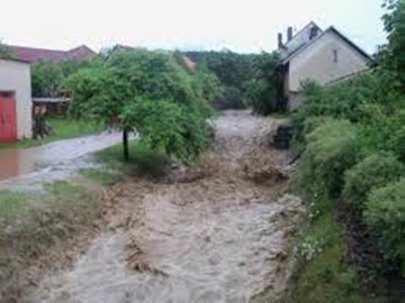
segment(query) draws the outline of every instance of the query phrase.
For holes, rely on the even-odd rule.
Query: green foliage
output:
[[[368,73],[328,87],[322,87],[314,83],[304,83],[305,103],[294,114],[295,142],[298,152],[303,152],[298,169],[296,183],[311,201],[309,205],[310,219],[316,226],[318,218],[328,213],[325,204],[337,205],[332,203],[343,199],[348,202],[344,208],[333,207],[329,212],[336,212],[336,208],[345,222],[351,226],[354,222],[367,229],[367,236],[377,240],[383,257],[367,245],[359,250],[370,252],[370,256],[357,255],[352,269],[360,268],[359,273],[373,277],[379,281],[379,285],[393,285],[386,293],[378,289],[383,295],[382,302],[396,302],[399,291],[395,285],[400,273],[405,277],[405,185],[404,173],[405,153],[405,77],[405,0],[387,0],[385,3],[387,10],[384,20],[389,42],[376,57],[378,64]],[[333,298],[325,298],[322,293],[314,292],[318,285],[324,286],[317,276],[313,275],[306,281],[307,269],[300,277],[297,298],[308,297],[302,302],[317,302],[317,296],[323,298],[318,302],[331,302],[350,301],[342,293]],[[317,252],[318,257],[307,268],[314,268],[312,264],[321,261],[325,253],[313,248],[319,248],[319,238],[311,238],[309,252]],[[355,244],[348,242],[349,248],[355,255],[362,242]],[[337,280],[330,290],[338,292],[340,288]],[[328,261],[331,265],[341,257],[335,255]],[[348,228],[348,231],[356,237],[364,235]],[[363,262],[372,261],[373,266],[365,268]],[[307,281],[311,288],[303,288]],[[330,119],[340,119],[337,123]],[[342,129],[340,123],[347,124]]]
[[[54,97],[59,95],[61,91],[65,88],[64,81],[71,75],[90,64],[90,61],[83,61],[67,60],[57,63],[50,61],[43,60],[35,63],[31,66],[32,84],[32,92],[33,96],[40,97]]]
[[[195,158],[207,145],[208,140],[207,127],[207,119],[213,114],[209,103],[218,93],[219,88],[216,78],[211,74],[200,70],[194,73],[189,72],[180,65],[172,53],[162,52],[154,52],[141,49],[137,50],[119,50],[111,52],[103,64],[80,70],[67,81],[69,88],[74,92],[74,99],[72,111],[75,115],[95,117],[108,123],[113,119],[119,119],[121,129],[126,130],[135,129],[141,136],[142,142],[154,150],[175,156],[180,159],[187,162]]]
[[[395,183],[391,183],[384,187],[375,189],[370,193],[366,204],[366,208],[364,215],[368,224],[375,233],[380,236],[380,247],[386,259],[391,260],[399,259],[401,263],[402,274],[405,278],[405,178],[403,178]]]
[[[404,73],[405,71],[405,0],[385,0],[384,5],[387,11],[383,17],[385,29],[388,35],[388,39],[389,43],[384,48],[380,57],[382,57],[381,63],[388,69],[396,72],[401,83],[405,86],[405,77]]]
[[[31,69],[32,77],[32,92],[33,96],[40,97],[49,97],[57,95],[61,88],[61,84],[63,80],[63,75],[59,65],[49,61],[40,61],[40,62],[33,64]]]
[[[256,112],[262,114],[267,114],[279,108],[275,96],[279,93],[278,86],[280,83],[276,69],[278,62],[278,54],[274,53],[250,54],[239,54],[228,51],[223,51],[217,52],[211,51],[209,52],[187,52],[186,55],[199,64],[197,66],[204,66],[218,77],[223,87],[223,93],[215,99],[215,106],[220,109],[235,108],[237,109],[244,108],[248,105],[253,107]]]
[[[230,86],[226,86],[223,88],[222,95],[218,98],[217,98],[215,103],[215,107],[220,110],[231,109],[242,109],[246,108],[244,92],[240,89],[236,87]]]
[[[314,116],[329,116],[335,118],[347,119],[353,122],[357,122],[361,121],[367,117],[367,107],[371,104],[379,104],[385,106],[384,111],[392,110],[399,102],[399,95],[397,91],[398,85],[393,74],[389,73],[369,72],[369,73],[361,75],[350,80],[342,82],[333,86],[324,88],[313,82],[307,82],[303,84],[305,100],[302,106],[295,114],[295,121],[300,122],[304,121],[306,118]]]
[[[358,276],[341,261],[344,253],[344,232],[342,227],[335,222],[331,212],[326,212],[308,228],[302,236],[302,244],[300,248],[300,254],[304,254],[305,257],[311,256],[310,261],[306,261],[302,266],[299,275],[295,277],[295,289],[292,296],[287,302],[296,303],[353,302],[363,302],[358,294],[359,285]]]
[[[343,172],[355,164],[357,156],[357,133],[354,125],[346,120],[331,120],[323,124],[307,135],[306,139],[308,143],[299,165],[296,181],[302,191],[309,194],[322,192],[329,197],[335,197],[339,195],[343,186]]]
[[[202,67],[198,67],[198,68],[195,72],[193,82],[193,87],[196,91],[197,95],[203,97],[201,98],[211,103],[213,101],[223,94],[223,88],[218,78],[211,72],[207,69]]]
[[[286,109],[282,94],[282,80],[281,75],[277,68],[279,64],[279,54],[274,52],[270,54],[266,53],[263,53],[255,59],[255,71],[254,78],[247,85],[247,95],[254,112],[259,114],[266,115],[279,111],[283,111]]]
[[[180,122],[184,116],[182,106],[172,102],[164,101],[154,101],[146,99],[140,99],[138,98],[125,106],[120,117],[124,128],[130,128],[134,127],[139,133],[143,144],[150,146],[154,150],[170,154],[174,154],[180,158],[185,159],[187,158],[185,139],[182,135],[186,132],[183,126]]]
[[[0,59],[11,59],[15,56],[14,55],[12,51],[8,46],[4,44],[0,41]]]
[[[254,72],[253,64],[254,60],[257,55],[253,54],[240,54],[229,51],[224,51],[194,52],[185,52],[186,55],[199,65],[205,65],[208,69],[214,73],[225,87],[233,87],[243,91],[243,84],[252,79]]]
[[[385,186],[389,182],[399,179],[404,170],[404,166],[392,153],[384,152],[379,152],[381,153],[371,155],[363,160],[345,173],[345,185],[343,195],[346,201],[355,209],[362,209],[369,193],[373,188]]]

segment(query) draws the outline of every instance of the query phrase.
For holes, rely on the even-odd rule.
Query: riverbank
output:
[[[72,266],[48,272],[38,285],[25,292],[23,302],[99,302],[102,298],[104,302],[116,302],[121,300],[143,302],[184,302],[208,302],[243,301],[262,302],[280,300],[287,288],[292,258],[291,245],[303,213],[303,206],[298,198],[286,194],[288,190],[287,165],[290,159],[287,153],[273,150],[268,146],[265,136],[276,124],[266,119],[252,116],[246,111],[239,112],[229,111],[216,119],[216,144],[214,149],[206,153],[192,168],[178,168],[170,171],[170,175],[162,178],[148,178],[135,174],[114,186],[120,188],[119,195],[106,204],[110,206],[104,216],[107,223],[84,253],[73,259]]]

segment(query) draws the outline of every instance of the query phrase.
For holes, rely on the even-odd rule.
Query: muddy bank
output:
[[[270,150],[266,142],[266,135],[276,122],[252,116],[247,111],[227,111],[216,120],[216,149],[203,156],[200,164],[196,169],[204,172],[203,177],[186,183],[156,183],[141,179],[131,180],[120,185],[122,189],[121,194],[113,200],[106,231],[101,233],[86,252],[78,258],[71,268],[48,274],[37,287],[33,287],[25,296],[24,302],[250,302],[265,300],[274,301],[281,297],[287,285],[290,241],[302,216],[303,208],[299,199],[285,194],[287,187],[287,178],[273,178],[273,173],[263,174],[267,166],[285,177],[287,173],[288,154]],[[251,178],[260,174],[260,179]]]

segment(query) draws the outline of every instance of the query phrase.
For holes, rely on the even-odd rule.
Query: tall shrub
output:
[[[399,260],[400,264],[400,269],[404,278],[405,276],[405,177],[400,180],[384,187],[373,190],[369,195],[364,213],[367,222],[375,234],[380,236],[379,239],[379,246],[387,261],[390,261]]]
[[[404,173],[404,166],[392,153],[386,152],[378,152],[380,153],[370,155],[345,173],[345,183],[343,195],[346,201],[355,209],[362,209],[369,193],[373,188],[380,187],[387,185],[389,182],[398,180],[400,176]]]
[[[343,187],[343,175],[345,170],[353,166],[356,161],[358,152],[356,132],[355,126],[346,120],[328,120],[306,136],[307,145],[300,162],[297,174],[296,179],[301,190],[305,193],[310,194],[321,191],[329,197],[334,198],[340,194]]]

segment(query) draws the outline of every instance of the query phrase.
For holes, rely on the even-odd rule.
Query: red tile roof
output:
[[[84,60],[92,58],[96,56],[97,54],[85,45],[80,46],[76,48],[66,51],[35,48],[15,46],[9,45],[8,47],[12,52],[14,57],[19,60],[27,62],[32,63],[36,62],[40,60],[47,60],[55,62],[66,60]]]

